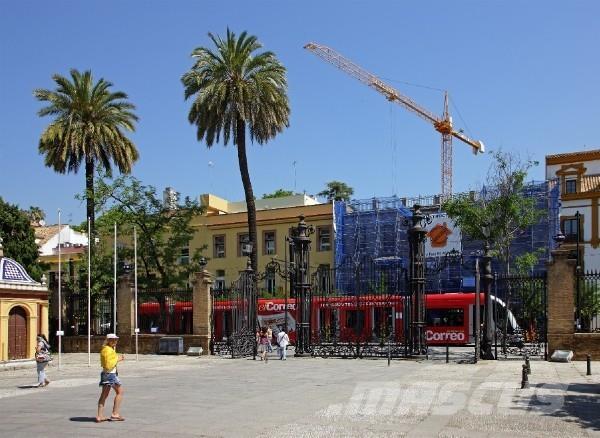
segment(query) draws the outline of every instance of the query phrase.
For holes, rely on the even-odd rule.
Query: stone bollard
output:
[[[531,374],[531,370],[529,356],[527,353],[525,356],[525,364],[527,368],[527,373],[528,375]]]
[[[524,363],[524,365],[522,365],[522,374],[521,389],[526,389],[530,387],[528,379],[527,367]]]
[[[591,370],[591,355],[589,354],[588,353],[586,357],[587,365],[587,371],[586,375],[590,376],[592,375]]]

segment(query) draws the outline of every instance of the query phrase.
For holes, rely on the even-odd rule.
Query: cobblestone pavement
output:
[[[531,361],[530,389],[520,390],[521,361],[492,361],[473,364],[437,360],[421,361],[395,360],[388,368],[386,360],[359,360],[291,358],[284,362],[272,359],[268,362],[201,357],[141,355],[137,363],[130,354],[119,368],[125,391],[122,413],[126,422],[93,423],[97,399],[99,370],[97,354],[92,356],[92,368],[87,367],[87,354],[64,355],[60,372],[54,364],[47,372],[52,382],[47,388],[31,388],[36,381],[35,366],[0,373],[0,435],[10,437],[51,436],[109,436],[125,434],[129,437],[197,436],[218,437],[380,437],[423,436],[450,437],[493,436],[504,437],[539,436],[600,436],[600,362],[593,362],[594,376],[585,376],[585,362],[565,363]],[[110,414],[111,395],[105,414]]]

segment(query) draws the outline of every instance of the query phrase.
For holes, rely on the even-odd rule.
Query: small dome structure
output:
[[[40,286],[41,284],[32,279],[21,264],[10,258],[6,257],[2,257],[0,260],[0,283],[4,283],[25,285]]]

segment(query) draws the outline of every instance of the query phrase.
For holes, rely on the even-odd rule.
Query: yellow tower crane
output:
[[[382,94],[390,101],[396,102],[425,120],[431,123],[442,136],[441,149],[441,193],[444,199],[453,193],[453,164],[452,137],[455,137],[472,147],[474,154],[483,153],[485,149],[481,141],[471,139],[463,134],[462,130],[457,131],[453,129],[452,119],[448,110],[448,94],[445,92],[443,115],[440,117],[425,109],[409,98],[403,95],[398,91],[375,76],[341,55],[331,48],[311,42],[303,47]]]

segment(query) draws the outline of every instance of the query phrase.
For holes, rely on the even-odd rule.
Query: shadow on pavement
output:
[[[20,389],[27,389],[38,388],[39,386],[39,384],[31,384],[27,385],[23,385],[17,387]]]
[[[95,417],[72,417],[68,420],[75,422],[95,422]]]
[[[564,402],[562,406],[559,410],[547,415],[558,418],[562,418],[567,422],[573,422],[587,429],[591,429],[596,431],[600,431],[600,417],[598,414],[600,411],[600,384],[576,383],[568,385],[568,392],[565,393]],[[545,384],[544,387],[549,388],[555,387],[560,389],[560,385]],[[535,409],[537,404],[543,406],[545,403],[531,403],[530,407]]]

